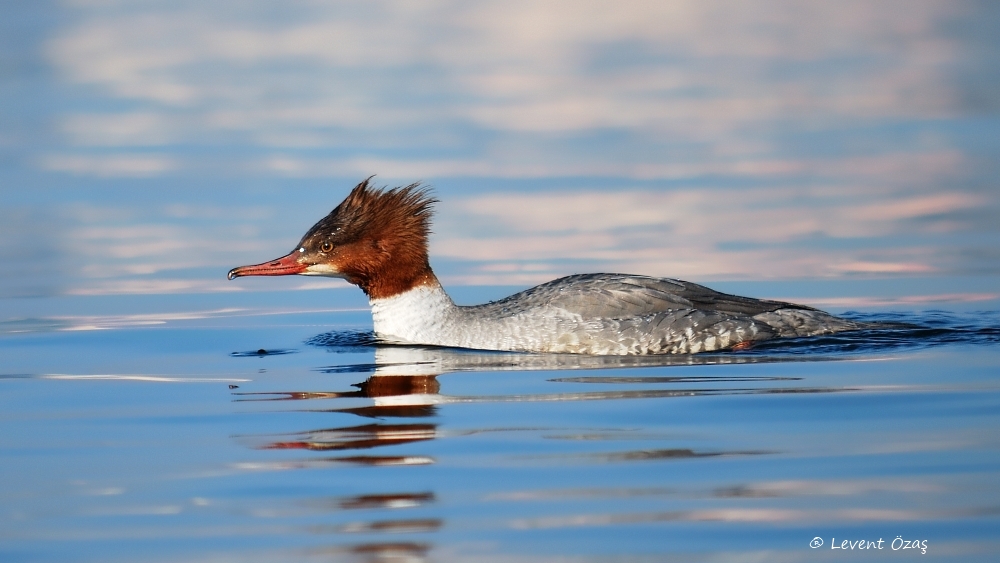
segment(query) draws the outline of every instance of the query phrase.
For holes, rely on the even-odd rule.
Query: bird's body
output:
[[[427,236],[432,199],[415,185],[389,190],[372,190],[365,181],[357,186],[343,203],[310,230],[293,253],[272,262],[232,269],[229,276],[302,274],[341,277],[361,287],[369,297],[376,336],[387,342],[496,350],[615,355],[692,353],[745,347],[759,341],[780,337],[802,337],[859,329],[861,324],[801,305],[729,295],[695,284],[674,279],[620,274],[582,274],[557,279],[494,302],[472,306],[456,306],[431,271],[427,258]]]
[[[456,306],[440,285],[426,285],[390,298],[371,300],[375,331],[382,339],[402,343],[415,343],[483,349],[625,355],[632,354],[692,353],[730,348],[737,345],[784,336],[810,336],[858,328],[855,323],[809,308],[785,303],[737,297],[678,280],[617,274],[586,274],[561,278],[494,302],[473,306]]]

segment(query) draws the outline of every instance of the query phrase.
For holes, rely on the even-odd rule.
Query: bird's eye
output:
[[[331,252],[333,249],[333,244],[329,242],[323,242],[320,248],[322,252],[327,253]]]

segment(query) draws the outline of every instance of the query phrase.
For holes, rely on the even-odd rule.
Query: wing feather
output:
[[[690,309],[752,316],[781,309],[814,310],[808,307],[777,301],[755,299],[722,293],[697,284],[674,279],[622,274],[582,274],[557,279],[495,302],[479,306],[488,314],[518,314],[532,309],[552,307],[583,318],[623,318],[640,317],[668,310]]]

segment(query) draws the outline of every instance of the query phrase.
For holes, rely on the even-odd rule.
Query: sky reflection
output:
[[[442,198],[432,244],[435,266],[448,284],[529,284],[574,272],[615,270],[707,281],[865,276],[996,275],[1000,272],[997,175],[998,9],[989,3],[942,1],[738,4],[711,2],[586,3],[433,2],[414,5],[393,2],[315,3],[94,2],[79,0],[56,5],[25,3],[10,7],[6,24],[0,142],[0,260],[0,296],[71,294],[184,293],[236,290],[222,278],[228,268],[287,250],[359,180],[373,173],[386,184],[428,181]]]

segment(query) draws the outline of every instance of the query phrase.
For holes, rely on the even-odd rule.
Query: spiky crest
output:
[[[369,177],[354,188],[342,203],[310,229],[302,239],[302,247],[316,252],[326,242],[336,247],[335,265],[345,276],[347,280],[358,285],[372,298],[386,297],[400,293],[422,283],[436,282],[429,265],[427,248],[433,204],[437,202],[419,182],[391,189],[372,187]]]

